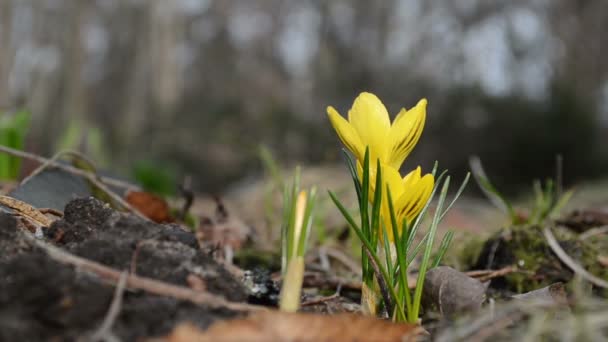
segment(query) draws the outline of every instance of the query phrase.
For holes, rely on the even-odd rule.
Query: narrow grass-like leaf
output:
[[[382,238],[383,246],[385,257],[387,269],[387,273],[389,274],[390,279],[387,279],[387,283],[388,283],[392,286],[394,286],[393,277],[392,278],[393,272],[394,271],[393,264],[391,258],[390,247],[390,243],[387,230],[386,223],[385,225],[383,221],[382,228],[382,234],[383,234]]]
[[[406,250],[409,250],[416,236],[416,234],[424,217],[425,217],[427,212],[434,197],[440,185],[443,178],[446,174],[446,171],[443,171],[435,181],[435,185],[429,199],[419,214],[414,221],[414,223],[411,228],[411,232],[409,234],[406,246]]]
[[[380,222],[380,212],[382,196],[382,174],[379,161],[378,160],[376,170],[376,182],[371,215],[371,224],[368,223],[370,228],[366,231],[368,239],[370,240],[372,246],[377,246],[378,240],[378,229]],[[364,280],[368,285],[373,283],[373,270],[370,269],[369,261],[365,253],[362,250],[362,260]],[[364,169],[363,173],[369,172]]]
[[[274,181],[280,188],[284,188],[284,182],[283,177],[276,161],[268,147],[264,145],[260,145],[258,151],[260,159],[263,163],[264,167],[268,172]]]
[[[287,268],[288,258],[288,233],[291,210],[292,206],[290,202],[289,190],[286,186],[283,189],[283,202],[282,202],[284,206],[283,211],[283,217],[281,229],[281,269],[283,276],[285,273]]]
[[[438,227],[440,214],[444,204],[449,186],[450,181],[450,177],[447,176],[442,188],[433,220],[429,231],[429,235],[426,242],[426,247],[424,251],[424,255],[419,269],[419,273],[416,285],[413,302],[413,316],[418,317],[420,309],[420,305],[423,287],[430,258],[435,235]]]
[[[378,256],[374,249],[374,248],[364,235],[341,202],[337,198],[333,192],[329,191],[329,194],[331,199],[341,212],[360,239],[366,248],[368,253],[372,257],[373,261],[377,264],[380,272],[385,282],[390,278],[386,270],[382,265]],[[397,293],[393,287],[389,286],[388,289],[392,297],[393,301],[398,301]],[[406,317],[402,307],[397,306],[398,313],[402,317]]]
[[[514,222],[516,221],[516,214],[510,203],[498,191],[491,183],[486,175],[480,160],[478,156],[472,156],[469,161],[469,163],[474,178],[480,188],[493,205],[509,215],[510,219]]]
[[[296,208],[299,188],[300,174],[298,166],[295,171],[294,180],[291,189],[289,205],[290,210],[289,215],[287,234],[287,263],[289,264],[290,259],[294,254],[294,249],[297,246],[294,244],[295,232]]]
[[[574,194],[576,190],[570,190],[563,193],[551,210],[548,215],[549,218],[555,218],[559,215],[561,211],[569,201]]]
[[[298,244],[297,255],[300,256],[304,256],[306,249],[307,242],[310,234],[312,223],[311,217],[312,217],[314,209],[316,196],[316,188],[313,187],[308,194],[306,202],[306,207],[302,224],[302,232],[300,235],[300,240]]]
[[[355,165],[353,160],[349,153],[344,149],[342,149],[343,154],[345,158],[349,171],[350,174],[354,184],[358,200],[360,201],[361,197],[361,184],[358,178],[358,177]]]
[[[368,211],[369,207],[368,203],[369,193],[369,155],[369,148],[366,148],[364,159],[362,175],[362,185],[360,202],[361,224],[361,228],[365,235],[369,238],[373,228],[369,226],[369,220]]]
[[[400,236],[397,224],[397,220],[394,209],[393,201],[389,186],[387,185],[386,189],[390,215],[391,219],[394,245],[397,256],[397,261],[399,266],[398,279],[400,292],[403,294],[398,304],[402,306],[404,301],[407,314],[406,320],[411,323],[414,318],[411,315],[412,310],[407,277],[407,271],[406,258],[407,250],[404,250],[406,246],[401,243],[403,241],[402,236]],[[401,235],[407,235],[407,227],[406,220],[403,218],[402,231]]]
[[[470,173],[468,172],[455,195],[450,203],[443,212],[440,218],[441,221],[443,218],[452,207],[461,195],[465,188],[470,178]]]
[[[421,249],[425,245],[430,233],[430,231],[428,231],[418,243],[411,253],[408,254],[406,266],[409,267],[410,265],[416,257]]]
[[[453,239],[454,234],[452,231],[448,231],[444,236],[441,242],[441,243],[434,260],[430,268],[432,268],[436,267],[440,264],[441,260],[447,251]]]

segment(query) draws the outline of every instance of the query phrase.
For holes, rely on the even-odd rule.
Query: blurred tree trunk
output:
[[[159,0],[155,0],[151,7],[151,25],[150,30],[154,39],[150,39],[150,55],[154,59],[152,65],[155,66],[153,73],[153,83],[154,97],[157,101],[159,106],[160,121],[168,123],[171,122],[174,112],[175,107],[179,98],[181,79],[180,81],[179,69],[176,57],[181,28],[180,22],[180,18],[177,14],[174,1]]]
[[[135,34],[136,36],[134,44],[134,54],[126,81],[128,83],[127,87],[123,120],[123,124],[117,126],[120,132],[121,144],[130,145],[138,139],[144,130],[144,125],[146,121],[146,113],[149,108],[147,105],[149,94],[150,73],[154,72],[151,63],[149,46],[152,39],[150,6],[144,6],[141,13],[138,17],[139,21],[134,24],[140,28]],[[126,3],[122,6],[128,6]]]
[[[66,52],[66,63],[63,70],[65,82],[65,88],[61,113],[59,113],[61,120],[57,120],[58,126],[56,132],[64,132],[67,128],[69,123],[76,121],[79,122],[81,130],[86,133],[87,117],[87,88],[83,78],[83,69],[85,60],[84,39],[83,35],[85,26],[87,22],[88,1],[72,0],[70,3],[70,16],[68,29],[64,43],[64,48]]]
[[[7,0],[1,0],[0,5],[0,48],[0,73],[0,110],[4,108],[10,107],[9,98],[9,75],[15,50],[12,47],[11,37],[12,27],[12,2]]]

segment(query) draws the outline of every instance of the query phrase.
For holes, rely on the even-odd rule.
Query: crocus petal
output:
[[[388,113],[385,107],[379,99],[374,94],[363,92],[355,100],[349,114],[349,121],[359,136],[365,146],[369,146],[370,154],[370,164],[375,164],[378,157],[382,162],[386,162],[386,158],[388,151],[388,137],[390,129],[390,121]]]
[[[343,144],[353,153],[358,160],[363,160],[365,151],[364,147],[359,136],[351,124],[338,113],[333,107],[329,106],[327,109],[327,113],[331,123]]]
[[[426,204],[432,192],[434,185],[434,177],[430,174],[426,174],[404,192],[402,196],[397,201],[396,206],[398,211],[397,216],[401,219],[405,218],[410,223],[420,212]]]
[[[390,188],[392,200],[395,201],[401,196],[403,192],[408,190],[404,187],[404,183],[398,170],[387,165],[382,166],[382,178],[385,184],[385,188],[387,186]],[[383,189],[384,193],[386,194],[386,190],[387,189]]]
[[[387,235],[390,241],[393,241],[392,222],[390,212],[390,208],[388,200],[388,195],[387,186],[390,190],[391,198],[393,201],[393,205],[397,219],[398,220],[398,208],[396,204],[398,198],[402,197],[404,191],[408,191],[403,186],[404,183],[399,171],[387,165],[382,165],[382,177],[384,185],[382,196],[381,213],[382,218],[387,231]],[[383,239],[384,234],[380,232],[381,239]],[[370,198],[370,203],[374,199]],[[382,230],[382,225],[378,228]],[[400,231],[400,226],[398,226],[398,231]]]
[[[392,197],[394,202],[404,192],[403,181],[400,175],[399,171],[384,164],[381,164],[382,179],[384,184],[382,191],[383,193],[382,203],[384,204],[388,203],[388,197],[386,187],[390,187]],[[370,186],[369,199],[370,203],[373,203],[376,187],[376,180],[377,170],[376,172],[377,164],[370,167],[369,174],[369,182]],[[361,163],[357,162],[357,170],[360,181],[363,177],[363,168]]]
[[[413,170],[404,177],[402,181],[403,182],[403,186],[406,190],[407,189],[413,186],[421,179],[421,168],[419,165],[417,168]]]
[[[389,134],[388,159],[386,162],[398,170],[405,159],[413,149],[421,136],[425,122],[427,101],[426,99],[421,99],[416,106],[408,111],[402,109],[394,121]]]

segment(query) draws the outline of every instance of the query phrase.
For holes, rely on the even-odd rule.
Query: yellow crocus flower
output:
[[[382,165],[382,178],[385,185],[382,190],[381,213],[381,218],[387,230],[387,234],[390,241],[394,240],[393,236],[392,223],[386,187],[390,189],[393,202],[393,207],[398,225],[397,229],[401,235],[402,222],[404,218],[409,226],[423,208],[429,199],[434,187],[434,178],[432,174],[426,174],[422,177],[422,172],[420,166],[415,169],[402,178],[399,171],[388,165]],[[375,167],[370,167],[370,189],[369,200],[371,204],[374,198],[376,179],[376,174]],[[359,164],[359,175],[363,171]],[[383,233],[380,231],[380,237],[383,238]]]
[[[348,113],[348,121],[341,116],[334,107],[328,106],[327,111],[330,120],[339,137],[344,144],[355,156],[359,162],[363,163],[366,146],[370,149],[370,165],[375,165],[377,159],[386,164],[398,170],[405,159],[413,149],[420,137],[425,123],[427,100],[422,98],[417,105],[409,110],[402,108],[391,125],[387,110],[380,100],[374,94],[363,92],[357,97]]]

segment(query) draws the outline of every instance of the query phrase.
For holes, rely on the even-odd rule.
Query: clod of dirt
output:
[[[505,228],[487,240],[473,269],[500,269],[504,267],[516,265],[519,271],[492,280],[490,287],[495,290],[499,290],[502,296],[508,297],[509,293],[520,293],[532,291],[557,282],[569,283],[573,276],[573,272],[553,253],[542,232],[542,227],[522,225]],[[608,269],[602,267],[597,261],[597,255],[608,247],[608,239],[594,239],[580,240],[577,234],[569,229],[558,226],[553,231],[560,245],[568,255],[578,262],[581,266],[591,273],[599,277],[608,277]]]
[[[426,275],[424,285],[423,296],[425,300],[425,307],[436,307],[442,315],[449,317],[455,314],[460,314],[465,312],[479,309],[485,300],[486,294],[487,286],[475,279],[470,277],[463,273],[447,266],[441,266],[430,269]]]
[[[16,219],[10,214],[0,212],[0,263],[18,254],[32,250],[31,248],[20,235]]]
[[[64,218],[55,222],[46,233],[49,240],[70,252],[120,270],[131,269],[139,275],[183,286],[189,286],[188,279],[197,278],[206,291],[234,301],[245,301],[248,295],[244,287],[227,271],[210,256],[201,251],[193,234],[174,225],[162,225],[144,221],[134,216],[117,213],[96,199],[88,198],[71,201],[66,208]],[[115,288],[94,275],[54,261],[42,250],[29,244],[10,215],[0,215],[0,329],[0,340],[71,340],[91,334],[100,326],[107,313]],[[236,312],[226,309],[212,309],[189,302],[127,289],[118,317],[112,328],[114,334],[125,341],[166,334],[179,322],[190,321],[203,329],[215,321],[237,316]]]
[[[588,209],[586,210],[574,210],[564,218],[556,222],[567,227],[577,232],[583,232],[587,230],[592,228],[601,226],[608,225],[608,212],[601,210]]]
[[[117,269],[129,269],[140,275],[188,287],[187,278],[191,274],[200,277],[204,282],[207,290],[213,293],[224,295],[227,299],[235,301],[245,301],[247,297],[246,289],[230,275],[228,271],[199,249],[197,240],[192,233],[172,224],[163,225],[145,221],[132,215],[120,215],[94,198],[74,200],[67,205],[63,220],[56,221],[51,227],[50,233],[55,228],[64,230],[64,237],[60,242],[69,251],[79,256],[87,258]]]
[[[420,326],[413,324],[396,324],[375,318],[349,314],[328,315],[298,314],[278,312],[262,312],[243,319],[215,323],[205,332],[189,325],[181,325],[177,327],[163,341],[169,342],[240,341],[256,342],[260,341],[350,341],[369,342],[416,341],[425,332]]]

